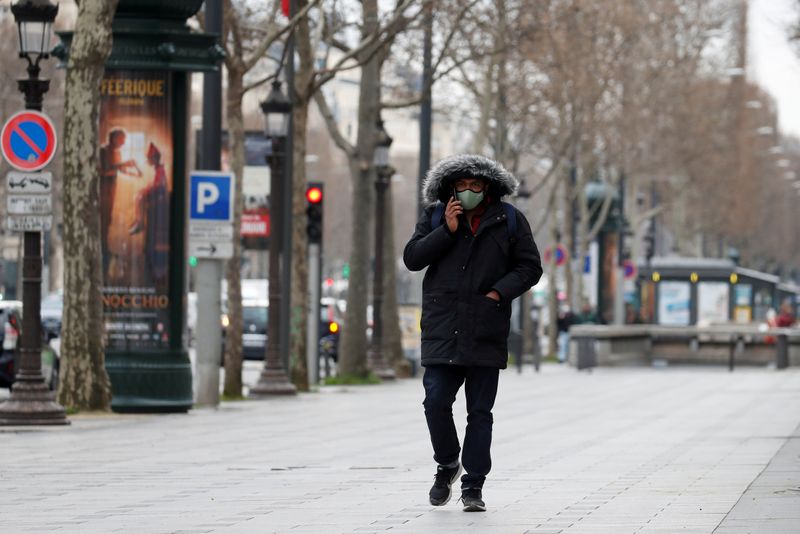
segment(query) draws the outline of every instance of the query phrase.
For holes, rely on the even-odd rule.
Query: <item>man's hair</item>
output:
[[[115,138],[123,137],[125,136],[125,132],[123,129],[119,128],[114,128],[109,131],[108,136],[109,142],[114,142]]]

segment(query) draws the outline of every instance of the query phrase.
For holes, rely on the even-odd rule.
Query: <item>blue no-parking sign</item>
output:
[[[190,176],[190,221],[203,221],[225,223],[233,222],[234,178],[233,174],[207,171],[195,171]]]
[[[0,134],[0,149],[7,162],[17,170],[31,172],[39,171],[48,165],[56,154],[57,139],[54,125],[47,115],[35,110],[26,110],[14,114],[4,125]]]

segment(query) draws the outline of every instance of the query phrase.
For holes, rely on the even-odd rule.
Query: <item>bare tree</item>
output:
[[[350,46],[338,36],[335,29],[327,28],[325,37],[330,48],[352,58],[352,65],[360,66],[358,125],[355,144],[350,143],[340,131],[329,105],[320,91],[314,97],[334,142],[347,156],[353,185],[352,206],[354,223],[351,228],[352,243],[346,315],[339,352],[340,358],[339,375],[348,378],[359,378],[368,375],[367,363],[366,312],[367,308],[370,248],[370,230],[374,221],[373,202],[374,169],[372,163],[381,105],[381,70],[388,57],[392,42],[408,25],[420,15],[421,9],[406,15],[406,11],[415,1],[399,1],[385,22],[381,22],[377,0],[363,1],[360,20],[354,24],[359,27],[361,40],[356,47]],[[400,358],[398,316],[396,306],[393,240],[385,239],[384,251],[373,251],[384,256],[386,269],[392,271],[385,277],[384,288],[388,293],[382,311],[389,311],[382,322],[389,327],[389,335],[384,338],[382,350],[392,350],[388,361],[397,362]],[[390,210],[381,215],[387,218]]]
[[[241,222],[243,207],[243,172],[245,163],[243,99],[247,93],[274,78],[274,73],[263,74],[265,60],[271,47],[279,43],[319,0],[310,1],[289,23],[280,23],[278,12],[280,2],[272,1],[266,10],[245,0],[225,0],[223,5],[224,19],[224,31],[223,42],[226,51],[225,62],[227,73],[226,109],[231,157],[231,169],[237,177],[236,184],[234,215],[234,254],[226,264],[226,276],[228,292],[228,315],[230,320],[227,331],[224,360],[225,364],[225,378],[223,391],[226,396],[235,398],[242,396],[242,344],[243,316],[241,286],[241,265],[242,257],[241,234]]]
[[[66,84],[64,147],[64,219],[65,287],[61,364],[62,368],[58,394],[58,401],[67,408],[109,410],[111,397],[110,382],[104,365],[105,335],[103,320],[100,228],[99,211],[99,177],[97,151],[100,82],[103,76],[105,62],[111,51],[112,41],[111,26],[118,0],[81,0],[67,69]]]

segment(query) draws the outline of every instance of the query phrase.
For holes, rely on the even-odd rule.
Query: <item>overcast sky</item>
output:
[[[749,24],[749,61],[748,76],[759,83],[778,101],[780,127],[783,133],[800,137],[800,58],[787,39],[787,29],[798,16],[797,0],[751,0]]]

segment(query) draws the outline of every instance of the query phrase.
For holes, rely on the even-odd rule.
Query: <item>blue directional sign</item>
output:
[[[190,176],[190,221],[225,222],[231,223],[233,219],[234,179],[233,174],[207,171],[195,171]]]

